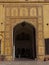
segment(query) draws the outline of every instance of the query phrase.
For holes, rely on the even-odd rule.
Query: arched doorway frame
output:
[[[16,9],[18,10],[21,9],[22,6],[23,8],[28,7],[29,10],[28,13],[31,13],[29,12],[32,7],[34,8],[35,7],[37,11],[36,12],[37,13],[37,16],[34,17],[34,16],[32,17],[30,16],[30,14],[29,14],[29,16],[27,16],[25,17],[24,15],[22,17],[19,14],[16,17],[15,16],[14,17],[13,16],[11,16],[11,10],[13,10],[13,6],[14,6],[14,9],[16,7],[16,3],[14,3],[14,5],[13,4],[6,4],[6,6],[5,6],[5,45],[4,45],[4,48],[5,48],[4,54],[5,53],[5,55],[7,57],[7,60],[9,60],[9,57],[10,57],[10,60],[13,60],[13,45],[12,45],[13,43],[12,43],[13,41],[12,41],[13,39],[12,38],[13,37],[12,34],[13,34],[13,27],[14,27],[14,24],[16,25],[16,24],[21,22],[21,20],[28,20],[28,22],[30,22],[30,20],[32,21],[32,25],[35,21],[33,21],[33,19],[36,19],[36,24],[34,25],[36,29],[36,46],[37,46],[37,49],[36,50],[37,50],[37,59],[41,59],[42,60],[44,59],[44,56],[45,56],[45,43],[44,43],[44,34],[43,33],[44,33],[44,29],[43,29],[43,6],[42,5],[34,4],[32,3],[32,4],[30,3],[30,4],[28,4],[26,2],[25,7],[23,7],[23,4],[20,4],[21,3],[17,4],[18,5],[20,4],[21,6],[17,6],[17,8]],[[6,46],[6,45],[8,43],[8,44],[11,44],[9,46],[8,45]],[[8,49],[10,52],[7,53]],[[7,15],[8,12],[10,15]],[[20,13],[20,11],[18,11]],[[8,31],[8,29],[10,30]],[[7,33],[9,34],[7,35]],[[9,10],[7,11],[7,10]],[[13,24],[13,23],[15,23]],[[37,38],[39,38],[37,39]],[[30,7],[29,7],[30,6]],[[18,9],[17,8],[18,8]],[[30,19],[30,20],[29,20]],[[7,23],[8,23],[8,24]],[[8,31],[8,32],[7,32]],[[7,38],[8,37],[8,38]],[[9,37],[10,37],[10,38]],[[7,38],[7,39],[6,39]],[[10,41],[10,42],[9,42]],[[42,51],[41,51],[42,50]]]
[[[38,53],[37,48],[37,23],[35,19],[35,21],[33,20],[34,21],[30,20],[24,20],[21,19],[19,20],[16,22],[16,19],[14,25],[12,27],[12,41],[13,39],[13,28],[19,24],[20,24],[24,21],[29,24],[33,26],[34,27],[36,32],[36,37],[35,35],[36,39],[36,57],[37,55],[37,51]],[[13,46],[13,53],[14,53],[13,56],[13,61],[15,58],[15,46]],[[13,41],[12,44],[13,45]]]

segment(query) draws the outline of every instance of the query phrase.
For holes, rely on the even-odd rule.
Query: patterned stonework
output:
[[[36,48],[37,54],[37,58],[42,58],[43,60],[44,56],[44,52],[45,54],[44,47],[44,41],[43,28],[43,17],[42,12],[43,14],[43,10],[42,6],[34,6],[36,5],[32,6],[34,5],[20,4],[8,4],[10,5],[6,5],[4,6],[5,10],[5,43],[4,48],[5,52],[4,52],[7,59],[10,59],[8,58],[12,59],[13,57],[13,39],[12,35],[14,34],[12,34],[14,26],[18,24],[19,23],[20,23],[25,20],[26,21],[28,21],[28,23],[32,24],[32,26],[33,24],[36,30],[36,44],[37,50]],[[24,5],[25,5],[25,6],[24,7]]]
[[[36,29],[36,53],[37,53],[37,59],[42,59],[43,60],[45,55],[44,30],[43,26],[44,26],[44,21],[43,21],[43,9],[44,9],[44,7],[43,4],[40,5],[39,3],[38,4],[37,3],[34,4],[34,3],[32,3],[34,1],[34,2],[37,2],[40,1],[41,2],[41,1],[43,2],[47,0],[2,0],[2,2],[8,2],[8,3],[3,3],[0,5],[0,8],[1,10],[0,11],[1,13],[0,13],[1,17],[0,17],[0,38],[2,40],[2,43],[1,43],[2,45],[1,45],[1,55],[4,55],[6,60],[13,60],[13,29],[15,27],[15,25],[17,25],[18,23],[21,23],[22,21],[27,21],[27,23],[29,23],[32,24],[35,28]],[[15,2],[15,3],[9,3],[9,2]],[[17,3],[17,2],[23,2],[23,3]],[[24,2],[27,2],[27,3],[24,3]],[[3,21],[1,21],[1,18]],[[29,1],[30,3],[28,3]],[[47,13],[44,13],[47,14]],[[0,0],[1,1],[1,0]],[[47,7],[46,7],[47,8]],[[47,9],[46,9],[47,10]],[[49,16],[48,17],[49,17]],[[46,18],[45,18],[46,19]],[[49,18],[48,18],[49,19]],[[2,23],[3,22],[3,23]]]

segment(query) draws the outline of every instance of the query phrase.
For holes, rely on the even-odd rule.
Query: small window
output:
[[[45,54],[48,55],[49,55],[49,38],[47,39],[45,39]]]

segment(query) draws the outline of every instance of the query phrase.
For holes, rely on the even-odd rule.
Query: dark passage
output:
[[[45,54],[48,55],[49,55],[49,38],[45,39]]]
[[[15,46],[15,58],[22,58],[35,59],[36,57],[36,40],[35,35],[36,37],[35,32],[35,28],[31,25],[25,22],[24,22],[22,23],[21,23],[15,26],[13,30],[13,43]]]

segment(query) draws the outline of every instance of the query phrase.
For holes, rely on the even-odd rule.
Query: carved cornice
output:
[[[8,0],[0,0],[0,3],[49,3],[49,0],[45,0],[41,1],[43,0],[39,1],[29,1],[27,0],[23,1],[13,0],[14,1],[10,0],[6,1]]]

